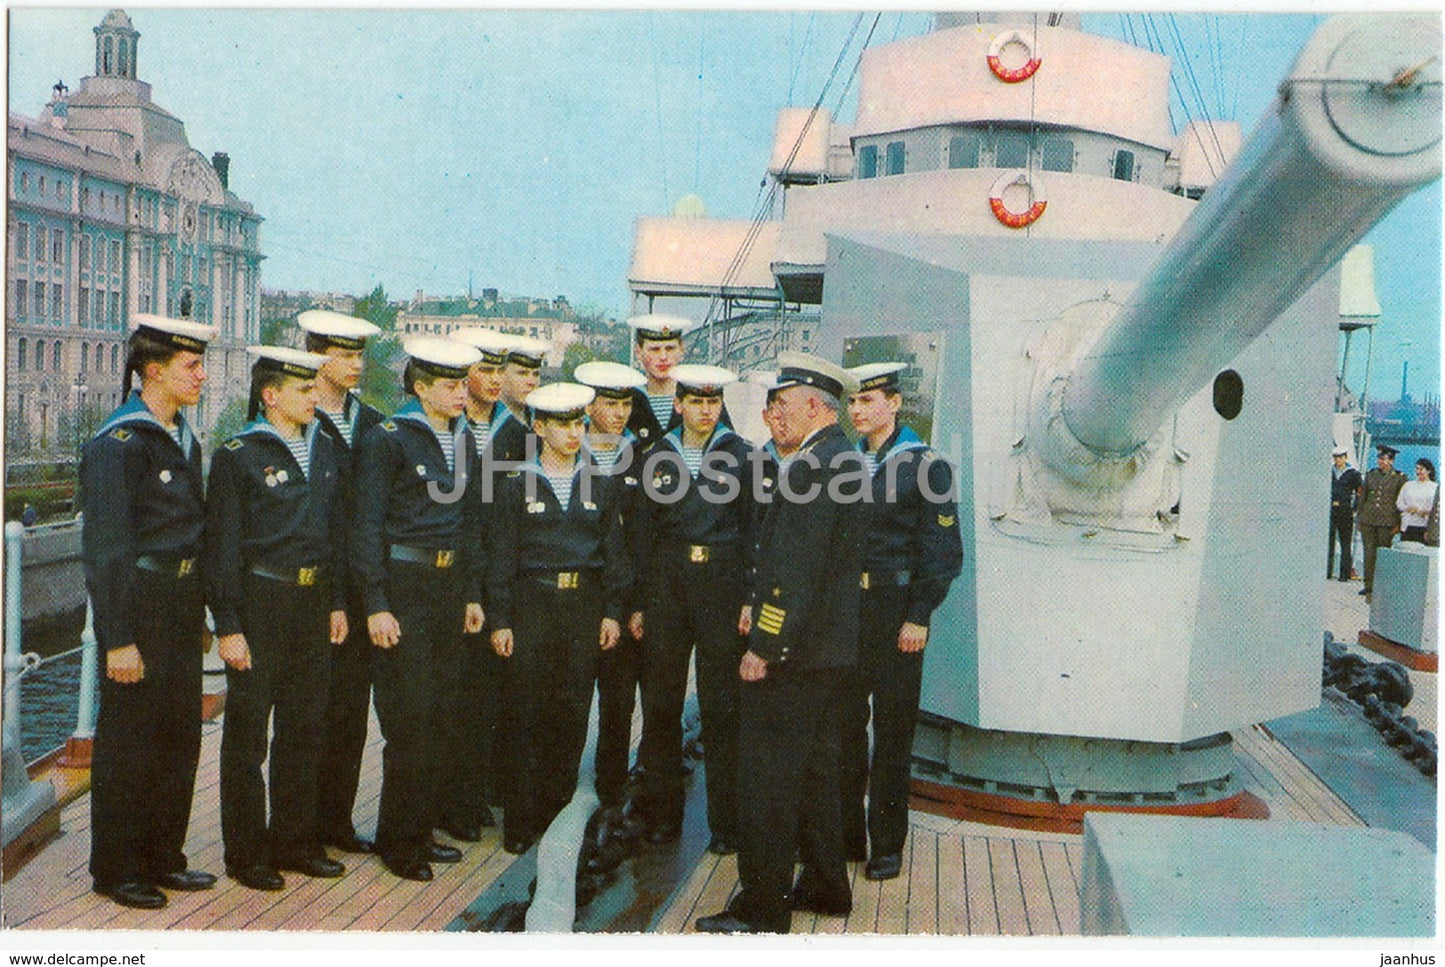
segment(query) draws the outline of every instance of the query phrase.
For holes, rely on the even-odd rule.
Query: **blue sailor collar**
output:
[[[118,427],[137,424],[151,424],[171,438],[171,431],[154,414],[142,399],[139,390],[133,390],[127,400],[112,413],[97,431],[97,438],[106,435]],[[189,458],[193,446],[198,446],[195,436],[183,414],[178,409],[176,417],[182,453]]]
[[[238,435],[269,435],[288,447],[290,442],[281,436],[278,429],[265,418],[261,417],[247,424]],[[303,437],[309,450],[314,449],[315,438],[319,428],[318,423],[314,418],[303,429]]]
[[[729,437],[737,434],[719,421],[711,436],[702,449],[703,454],[709,453]],[[682,438],[683,426],[679,425],[664,435],[664,439],[673,445],[680,453],[683,449]]]
[[[929,446],[916,433],[910,426],[900,424],[879,449],[875,456],[878,463],[882,463],[894,454],[910,450],[928,450]],[[864,437],[857,442],[856,448],[859,452],[867,453],[867,441]]]

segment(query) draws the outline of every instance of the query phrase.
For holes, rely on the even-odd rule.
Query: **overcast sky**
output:
[[[153,85],[154,100],[184,121],[191,144],[206,155],[225,150],[231,157],[231,188],[263,214],[264,287],[364,292],[380,282],[391,295],[454,294],[490,286],[512,294],[557,295],[622,316],[631,310],[626,281],[635,217],[667,212],[680,196],[696,192],[714,216],[747,218],[753,210],[770,149],[776,109],[815,102],[856,20],[856,13],[675,11],[313,10],[126,8],[139,32],[139,77]],[[1312,15],[1155,15],[1149,20],[1112,13],[1086,16],[1085,28],[1125,39],[1160,36],[1188,104],[1175,100],[1175,123],[1206,113],[1252,126],[1319,18]],[[1366,239],[1376,244],[1379,297],[1385,312],[1376,338],[1372,397],[1397,396],[1401,361],[1410,359],[1412,394],[1439,393],[1441,187],[1437,183],[1408,200]],[[59,79],[74,89],[93,68],[93,32],[106,8],[10,8],[9,110],[34,117]],[[885,12],[871,38],[874,46],[927,29],[925,14]],[[825,105],[833,109],[873,16],[865,19]],[[1363,346],[1352,354],[1352,383],[1363,381]],[[1188,54],[1179,58],[1175,28]]]

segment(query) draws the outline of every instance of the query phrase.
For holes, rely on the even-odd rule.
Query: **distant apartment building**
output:
[[[560,367],[567,348],[579,341],[578,320],[566,297],[559,295],[553,300],[524,298],[501,299],[496,289],[484,289],[481,298],[430,298],[419,292],[398,314],[395,327],[398,332],[446,335],[457,329],[476,327],[546,340],[552,347],[546,359],[547,366]]]
[[[311,309],[326,309],[346,314],[352,314],[357,297],[346,293],[276,290],[266,290],[261,291],[261,313],[263,319],[292,318],[301,312]]]
[[[74,447],[80,426],[118,403],[131,313],[150,312],[215,324],[220,334],[207,358],[210,381],[195,420],[204,431],[230,399],[245,395],[248,370],[243,345],[257,338],[260,319],[260,215],[228,188],[229,157],[218,151],[209,159],[189,144],[182,121],[151,100],[151,86],[137,77],[139,33],[122,10],[111,10],[95,29],[95,71],[73,92],[59,82],[38,119],[10,113],[7,128],[6,383],[7,441],[13,452],[41,454]]]

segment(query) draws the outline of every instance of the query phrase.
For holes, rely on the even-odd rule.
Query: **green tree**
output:
[[[386,331],[394,331],[398,310],[388,299],[383,286],[379,282],[371,293],[355,301],[352,315],[368,320]]]
[[[296,348],[299,344],[299,329],[293,326],[291,319],[286,317],[275,317],[262,320],[259,331],[260,341],[264,345],[289,346]]]
[[[249,402],[247,397],[229,401],[218,416],[209,436],[212,452],[215,448],[241,431],[246,424],[246,413]]]
[[[367,340],[364,365],[358,389],[363,400],[385,413],[393,413],[402,401],[403,394],[399,378],[402,371],[404,355],[399,336],[391,332],[384,332]]]
[[[579,341],[571,344],[565,349],[562,365],[562,379],[569,381],[573,379],[576,368],[587,362],[604,358]]]

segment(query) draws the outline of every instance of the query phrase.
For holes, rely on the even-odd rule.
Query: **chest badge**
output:
[[[173,475],[169,469],[162,469],[159,473],[159,478],[162,483],[168,483],[173,479]]]
[[[279,482],[285,483],[289,478],[289,471],[285,470],[277,471],[276,478]]]
[[[418,464],[415,469],[419,477],[425,477],[426,473],[426,469],[424,465]]]
[[[529,502],[526,506],[527,513],[532,514],[539,514],[545,511],[545,504],[539,501],[537,502]]]
[[[596,511],[597,508],[595,503],[591,501],[584,501],[583,506],[584,510],[591,511]]]

